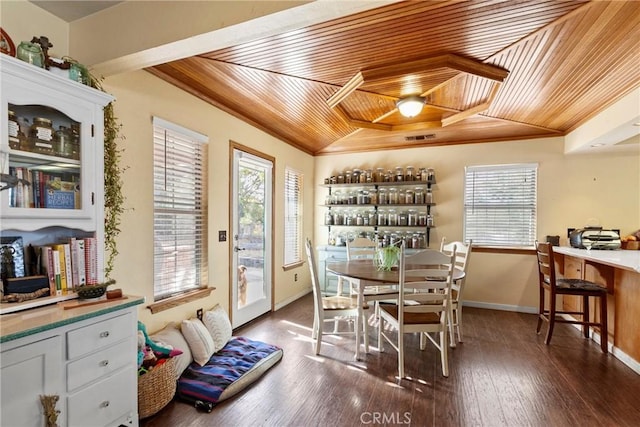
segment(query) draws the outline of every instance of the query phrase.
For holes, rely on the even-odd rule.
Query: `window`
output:
[[[534,245],[536,233],[537,179],[537,164],[512,164],[514,165],[470,166],[465,168],[464,199],[464,237],[465,241],[472,239],[474,244],[487,246],[510,247],[530,247]]]
[[[285,170],[285,223],[284,228],[285,232],[284,237],[284,263],[285,267],[301,263],[302,261],[301,250],[302,228],[302,193],[303,177],[302,173],[288,167]]]
[[[192,290],[207,286],[207,255],[206,173],[207,167],[205,146],[207,137],[158,118],[154,117],[153,121],[154,135],[154,299],[159,300]]]

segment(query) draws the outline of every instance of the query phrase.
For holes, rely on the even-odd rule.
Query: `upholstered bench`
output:
[[[176,368],[175,372],[177,384],[176,393],[179,398],[191,402],[201,401],[215,404],[223,401],[242,391],[256,381],[282,358],[283,353],[282,348],[244,337],[232,337],[232,329],[227,314],[221,306],[218,305],[210,310],[204,312],[202,320],[196,318],[184,320],[180,323],[171,322],[163,329],[150,336],[154,341],[167,344],[184,352],[176,358]]]

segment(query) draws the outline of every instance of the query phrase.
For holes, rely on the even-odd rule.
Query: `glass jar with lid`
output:
[[[388,194],[387,189],[383,188],[380,188],[378,191],[378,203],[376,204],[383,205],[388,204]]]
[[[429,204],[434,203],[433,194],[431,190],[432,189],[428,189],[425,195],[425,203]]]
[[[333,219],[334,225],[344,225],[344,215],[340,210],[336,210],[333,214]]]
[[[334,221],[333,214],[331,211],[327,211],[325,214],[324,225],[334,225]]]
[[[348,184],[352,183],[352,171],[350,170],[346,170],[344,174],[345,178],[345,183],[349,183]]]
[[[418,225],[421,226],[426,226],[427,224],[427,213],[425,212],[422,212],[418,213]]]
[[[404,203],[407,204],[413,204],[414,202],[414,190],[408,189],[405,191]]]
[[[397,213],[395,209],[390,209],[387,213],[387,225],[392,226],[396,226],[398,223],[398,217]]]
[[[408,213],[407,211],[403,211],[398,214],[398,220],[397,225],[402,226],[407,226],[408,224]]]
[[[18,121],[14,111],[10,110],[8,112],[8,127],[9,147],[12,149],[20,149],[21,144],[20,135],[20,129]]]
[[[384,226],[388,224],[387,219],[388,219],[387,214],[386,212],[382,211],[378,211],[377,216],[377,225],[382,226]]]
[[[419,205],[425,204],[425,193],[424,189],[420,187],[416,187],[414,190],[414,203],[417,204],[421,204]]]
[[[395,179],[393,179],[397,182],[403,182],[404,180],[404,168],[399,166],[395,168]]]
[[[51,155],[54,154],[54,130],[52,126],[52,122],[50,119],[39,117],[35,117],[31,126],[29,137],[33,146],[33,151],[38,153]]]
[[[71,137],[72,143],[72,158],[76,160],[80,160],[80,124],[72,121],[70,128]]]
[[[379,166],[376,170],[374,177],[375,178],[374,181],[377,182],[384,182],[385,173],[384,168],[380,167]]]
[[[398,204],[398,192],[397,188],[389,188],[387,193],[388,197],[388,204]]]
[[[405,170],[405,181],[414,181],[415,179],[415,168],[412,166],[407,166]]]
[[[372,189],[370,190],[369,191],[369,204],[377,205],[378,203],[378,190],[376,189]]]
[[[54,145],[54,151],[55,155],[62,157],[71,158],[73,153],[73,148],[71,135],[68,128],[64,126],[59,126],[59,129],[55,132]]]
[[[417,226],[418,224],[418,212],[414,209],[409,209],[407,213],[407,225],[410,226]]]

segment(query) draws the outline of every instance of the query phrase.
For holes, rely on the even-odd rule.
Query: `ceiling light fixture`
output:
[[[418,96],[409,96],[409,97],[401,99],[397,101],[396,105],[400,113],[404,116],[409,118],[417,116],[421,112],[423,107],[425,103],[425,98]]]

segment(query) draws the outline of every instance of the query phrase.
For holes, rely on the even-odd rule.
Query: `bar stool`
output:
[[[578,279],[557,279],[555,272],[554,253],[550,243],[542,243],[536,242],[537,259],[538,263],[540,300],[539,304],[538,321],[536,331],[539,335],[543,319],[549,323],[545,344],[550,344],[554,328],[556,322],[562,323],[581,324],[585,338],[589,338],[589,326],[599,326],[600,332],[602,353],[608,353],[607,306],[607,289],[589,281]],[[565,295],[582,296],[582,312],[556,310],[556,299],[557,295]],[[589,322],[589,297],[595,297],[599,299],[600,313],[600,322]],[[580,315],[582,320],[570,320],[558,317],[558,314]],[[545,309],[545,296],[547,292],[550,294],[549,309]]]

